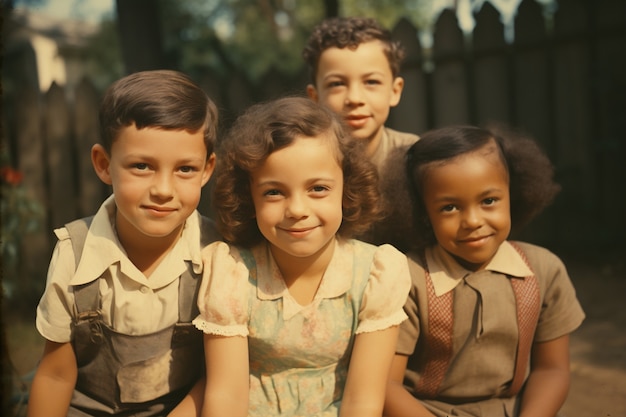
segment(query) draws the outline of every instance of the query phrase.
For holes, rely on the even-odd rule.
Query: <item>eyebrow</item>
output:
[[[433,199],[432,201],[437,202],[453,202],[459,200],[458,196],[452,195],[442,195],[444,196],[439,196]],[[477,196],[480,198],[484,198],[490,195],[504,192],[506,191],[500,188],[491,188],[484,191]]]
[[[322,182],[329,183],[333,183],[333,184],[337,182],[337,180],[333,178],[319,177],[315,177],[317,178],[312,178],[306,181],[306,185],[312,185],[316,183]],[[270,179],[263,181],[259,182],[255,185],[258,187],[269,186],[280,186],[285,184],[280,181]]]

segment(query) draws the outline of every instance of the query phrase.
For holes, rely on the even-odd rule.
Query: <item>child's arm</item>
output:
[[[569,365],[569,336],[565,335],[550,341],[533,344],[531,359],[531,371],[524,390],[521,405],[520,417],[554,417],[565,401],[569,388],[570,374]]]
[[[77,367],[75,354],[71,343],[57,343],[46,340],[43,355],[36,372],[31,387],[27,413],[27,417],[66,417],[77,379]]]
[[[182,417],[199,416],[202,408],[206,381],[204,377],[199,379],[189,392],[183,399],[168,415],[168,417]]]
[[[202,417],[221,417],[225,416],[234,417],[240,416],[245,417],[248,413],[249,381],[249,371],[248,342],[246,337],[238,336],[227,337],[205,334],[204,339],[206,367],[207,371],[206,384],[202,413]]]
[[[404,375],[409,357],[405,355],[396,354],[393,359],[387,386],[384,413],[384,417],[434,417],[434,414],[430,413],[419,401],[404,388],[403,383]]]
[[[386,383],[398,336],[398,325],[383,330],[361,333],[356,335],[350,362],[346,384],[340,410],[340,417],[346,417],[351,416],[356,417],[381,416],[383,409]]]

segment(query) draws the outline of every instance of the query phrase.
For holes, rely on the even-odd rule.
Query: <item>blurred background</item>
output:
[[[393,110],[387,124],[394,129],[420,134],[431,128],[452,124],[502,122],[537,139],[555,164],[558,183],[564,188],[553,205],[517,237],[544,246],[571,260],[589,260],[584,266],[596,272],[608,266],[611,273],[624,271],[626,215],[626,1],[615,0],[315,0],[2,0],[2,139],[0,159],[2,194],[2,300],[3,328],[24,354],[32,344],[40,355],[40,340],[29,344],[36,304],[43,291],[47,267],[55,240],[52,230],[75,218],[93,214],[110,191],[94,175],[88,152],[97,139],[98,102],[109,83],[133,71],[166,68],[184,71],[202,86],[219,107],[221,128],[225,130],[240,112],[253,103],[287,94],[303,94],[309,79],[300,54],[312,27],[326,17],[356,15],[376,17],[408,51],[401,75],[406,79],[401,104]],[[11,383],[34,365],[31,359],[12,359],[3,353],[4,397],[16,400]],[[199,208],[204,214],[211,214],[208,186]],[[16,322],[25,322],[31,331],[11,333]]]

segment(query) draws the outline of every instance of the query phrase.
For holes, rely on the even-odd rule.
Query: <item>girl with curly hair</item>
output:
[[[410,283],[406,257],[390,245],[375,246],[349,238],[368,227],[380,213],[376,170],[364,155],[362,145],[350,139],[340,120],[329,110],[304,97],[288,97],[250,107],[235,123],[219,147],[214,194],[218,227],[226,241],[208,247],[204,252],[205,269],[199,296],[200,315],[193,322],[204,333],[207,376],[203,416],[263,416],[280,415],[317,416],[381,416],[387,378],[397,339],[398,326],[406,317],[403,309]]]

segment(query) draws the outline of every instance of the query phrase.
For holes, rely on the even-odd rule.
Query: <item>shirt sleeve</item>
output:
[[[382,245],[377,250],[374,256],[367,285],[363,296],[361,308],[359,314],[359,323],[357,327],[356,334],[381,330],[397,325],[404,321],[407,317],[403,310],[403,306],[406,300],[410,285],[410,279],[407,260],[406,256],[390,245]]]
[[[576,296],[575,289],[564,265],[560,258],[545,249],[544,254],[536,274],[543,274],[547,279],[545,283],[546,287],[534,341],[540,342],[552,340],[570,333],[579,327],[585,316],[582,308]]]
[[[424,292],[419,290],[424,284],[425,272],[422,266],[415,261],[409,255],[409,269],[412,282],[407,299],[404,306],[404,310],[408,317],[400,326],[400,330],[396,349],[396,353],[406,355],[413,355],[420,333],[420,321],[421,313],[419,307],[419,295]]]
[[[42,336],[48,340],[59,343],[66,343],[71,341],[71,325],[74,313],[74,296],[70,289],[69,283],[75,272],[76,264],[70,239],[65,229],[60,229],[56,231],[59,240],[55,246],[49,266],[45,290],[37,307],[36,324],[37,329]]]
[[[248,283],[249,272],[236,249],[223,242],[216,242],[204,248],[202,253],[203,267],[203,275],[198,297],[199,316],[193,320],[193,324],[204,333],[225,336],[248,336],[248,296],[249,292]]]

